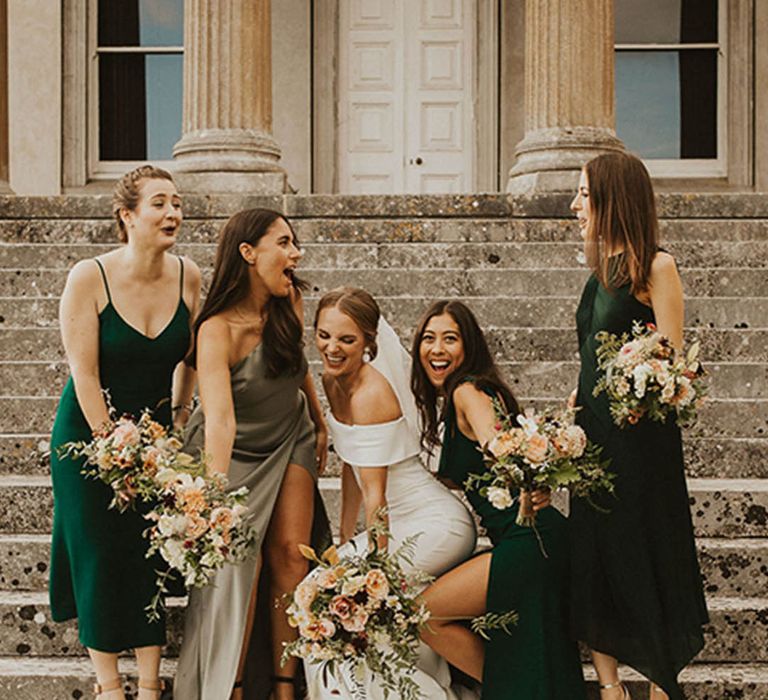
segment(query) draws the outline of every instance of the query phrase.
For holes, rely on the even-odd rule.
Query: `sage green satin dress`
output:
[[[140,507],[122,514],[108,508],[113,495],[112,489],[104,483],[81,475],[83,458],[58,457],[58,449],[69,441],[91,441],[91,431],[78,403],[71,376],[61,396],[51,437],[51,467],[54,501],[54,515],[49,589],[52,617],[56,622],[77,618],[80,643],[87,647],[106,652],[119,652],[129,648],[165,644],[165,618],[153,623],[147,621],[145,610],[155,592],[155,569],[167,568],[159,557],[145,559],[148,543],[141,533],[147,526]],[[181,295],[183,288],[183,264],[181,260],[179,303],[173,318],[157,337],[149,338],[129,325],[118,313],[113,305],[105,273],[98,260],[109,302],[99,315],[99,367],[101,386],[108,391],[117,415],[128,413],[137,417],[144,408],[154,409],[154,418],[168,427],[171,423],[171,388],[174,369],[188,351],[190,340],[190,315]]]
[[[538,512],[537,529],[548,557],[544,557],[535,530],[516,525],[517,505],[505,510],[496,509],[474,489],[464,492],[493,545],[490,572],[487,587],[487,611],[501,613],[514,609],[519,615],[519,622],[508,634],[500,630],[489,631],[490,641],[486,642],[481,695],[483,700],[586,700],[585,689],[577,644],[568,635],[568,550],[565,518],[551,506]],[[470,474],[480,474],[486,469],[478,443],[469,439],[458,429],[453,402],[448,405],[438,474],[461,487]]]
[[[236,421],[236,432],[229,472],[229,487],[232,491],[245,485],[249,490],[247,517],[258,533],[253,555],[242,564],[223,567],[209,586],[191,591],[185,619],[183,640],[173,695],[184,700],[228,700],[235,680],[250,598],[254,583],[257,560],[287,466],[292,463],[304,467],[317,481],[314,426],[309,416],[307,399],[300,388],[307,371],[306,359],[298,373],[273,378],[266,375],[262,343],[231,369],[231,385]],[[262,567],[256,618],[245,673],[245,698],[267,698],[270,688],[271,661],[268,600],[265,571]],[[330,543],[330,531],[317,488],[313,503],[295,503],[297,509],[315,508],[312,544],[320,548]],[[204,445],[204,415],[199,408],[191,417],[186,431],[185,450],[196,456]]]

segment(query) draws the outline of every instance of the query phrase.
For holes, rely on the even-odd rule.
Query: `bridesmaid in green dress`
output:
[[[158,679],[161,647],[165,642],[165,622],[148,623],[144,609],[155,592],[155,571],[163,562],[144,558],[148,544],[141,534],[147,525],[140,512],[108,510],[112,492],[106,484],[81,476],[82,460],[57,456],[57,448],[70,441],[90,440],[93,431],[109,418],[103,391],[107,391],[118,415],[158,407],[154,415],[163,425],[180,427],[187,418],[195,374],[181,362],[190,347],[190,323],[199,301],[200,273],[194,262],[168,253],[176,241],[182,218],[181,201],[169,172],[145,165],[125,175],[117,184],[112,202],[120,240],[124,245],[93,260],[82,260],[71,270],[61,299],[60,322],[63,342],[71,373],[59,403],[51,441],[51,464],[54,498],[54,517],[49,591],[53,620],[62,621],[77,618],[80,642],[88,649],[97,677],[95,692],[102,699],[121,700],[124,696],[117,665],[118,652],[134,648],[139,669],[139,699],[157,699],[162,685]]]
[[[290,224],[279,212],[255,208],[234,214],[221,231],[210,290],[196,323],[196,360],[201,406],[190,421],[185,443],[189,452],[206,452],[209,470],[228,474],[230,488],[248,487],[249,495],[246,508],[257,533],[256,555],[237,566],[224,567],[209,586],[191,591],[175,687],[176,695],[184,700],[225,700],[230,697],[264,699],[271,693],[274,700],[294,700],[296,660],[281,667],[282,644],[296,637],[296,631],[288,625],[284,608],[273,603],[294,588],[308,572],[308,561],[299,553],[298,544],[318,544],[329,531],[316,483],[326,460],[327,428],[303,351],[303,309],[301,291],[306,285],[294,274],[302,254]]]
[[[535,530],[516,525],[517,507],[498,511],[474,489],[464,492],[494,546],[490,551],[481,553],[439,578],[423,595],[433,616],[423,638],[433,649],[466,674],[481,682],[483,700],[585,700],[585,691],[577,645],[568,636],[568,556],[565,518],[550,507],[548,493],[520,494],[521,499],[532,498],[538,514],[536,528],[549,557],[544,557]],[[412,387],[422,419],[424,447],[431,450],[441,444],[438,475],[455,488],[461,488],[470,474],[480,473],[486,468],[479,448],[493,437],[496,420],[491,397],[498,397],[512,415],[518,413],[518,404],[496,369],[483,334],[472,312],[459,301],[439,301],[432,305],[418,326],[413,343]],[[517,610],[520,622],[507,633],[493,630],[487,643],[456,619]],[[445,424],[441,442],[438,430],[440,421]],[[438,398],[443,397],[442,411],[438,417]]]
[[[653,322],[679,351],[683,343],[683,292],[674,257],[658,248],[658,228],[651,179],[639,158],[619,153],[599,156],[586,164],[571,208],[577,215],[588,263],[593,272],[584,289],[577,313],[581,368],[578,387],[571,400],[581,408],[576,419],[592,441],[602,446],[615,474],[616,499],[606,504],[609,513],[598,511],[577,500],[573,503],[570,528],[572,569],[571,623],[573,635],[591,648],[603,700],[620,700],[630,695],[618,679],[617,658],[651,680],[650,700],[683,699],[676,675],[703,648],[702,626],[708,619],[695,547],[684,469],[680,430],[671,420],[663,424],[646,420],[622,430],[613,423],[605,395],[592,396],[598,376],[595,335],[599,332],[630,333],[633,321]]]

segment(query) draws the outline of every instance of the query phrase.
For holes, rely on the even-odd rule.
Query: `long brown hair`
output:
[[[359,328],[363,335],[366,350],[370,360],[375,358],[378,350],[376,340],[380,315],[380,309],[373,296],[364,289],[344,286],[330,291],[319,300],[315,313],[314,328],[317,329],[319,316],[322,310],[335,307],[350,318]]]
[[[654,194],[649,174],[641,160],[634,155],[616,152],[595,157],[584,166],[587,178],[591,213],[586,235],[586,260],[603,286],[613,290],[630,282],[633,295],[648,290],[652,262],[658,249],[659,234]],[[614,251],[623,251],[621,255],[614,255]]]
[[[412,352],[411,388],[420,415],[422,428],[421,437],[422,446],[431,453],[440,442],[438,430],[440,422],[444,420],[447,408],[456,387],[470,377],[478,387],[490,390],[501,399],[507,412],[513,415],[519,414],[519,406],[511,390],[502,378],[492,356],[483,332],[472,311],[459,300],[440,300],[431,305],[420,320],[413,339]],[[459,328],[464,350],[464,361],[445,379],[443,390],[446,400],[439,415],[437,409],[438,391],[430,381],[421,363],[420,347],[425,330],[431,318],[449,313]]]
[[[200,327],[207,319],[232,307],[247,297],[250,292],[249,267],[239,250],[240,243],[246,243],[255,246],[276,220],[281,219],[294,231],[287,219],[280,213],[272,210],[257,208],[236,213],[226,222],[220,234],[210,289],[199,315],[194,324],[194,345],[188,361],[193,367],[196,362],[197,340]],[[262,343],[268,376],[288,375],[297,373],[301,369],[303,361],[303,327],[295,312],[291,298],[272,296],[265,307],[267,318],[263,332]],[[293,275],[293,287],[299,292],[307,288],[307,283]],[[298,241],[294,234],[294,242],[298,247]]]

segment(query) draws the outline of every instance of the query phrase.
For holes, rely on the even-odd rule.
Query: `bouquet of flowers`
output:
[[[495,426],[495,435],[483,450],[488,468],[483,474],[471,474],[466,483],[468,489],[475,488],[497,509],[503,510],[512,506],[515,500],[513,492],[521,489],[520,506],[516,522],[523,526],[535,527],[535,515],[528,495],[530,491],[546,488],[553,489],[565,487],[576,497],[589,497],[597,490],[613,491],[613,475],[606,470],[607,464],[600,456],[602,448],[589,443],[582,428],[574,424],[575,410],[549,411],[538,414],[532,409],[527,409],[524,414],[513,418],[505,413],[500,403],[495,401],[494,406],[498,420]]]
[[[364,664],[375,674],[380,676],[386,693],[390,691],[397,697],[411,700],[418,697],[418,688],[407,672],[416,662],[420,630],[430,615],[418,595],[431,577],[420,571],[405,572],[403,562],[409,563],[416,537],[406,540],[393,554],[376,547],[377,537],[371,537],[374,544],[371,549],[341,558],[333,545],[319,558],[311,547],[301,546],[302,554],[317,565],[312,574],[300,583],[292,595],[287,610],[289,623],[298,629],[299,638],[285,647],[283,659],[293,656],[321,665],[324,679],[335,673],[337,664]]]
[[[225,475],[204,476],[204,464],[196,476],[188,471],[181,472],[169,467],[161,469],[155,476],[157,506],[144,517],[154,523],[143,533],[149,540],[148,559],[157,552],[174,569],[180,573],[187,587],[202,587],[208,584],[218,569],[227,564],[238,564],[251,554],[255,533],[243,517],[246,511],[244,504],[249,491],[244,487],[230,493],[226,492],[226,479]],[[147,609],[150,621],[158,619],[159,609],[163,604],[163,595],[167,593],[166,580],[173,575],[172,571],[157,572],[158,590]]]
[[[604,373],[592,392],[596,396],[603,392],[607,393],[611,415],[619,427],[635,424],[645,417],[662,422],[672,415],[680,426],[695,422],[698,409],[707,395],[706,372],[699,361],[699,342],[693,342],[686,355],[677,355],[667,338],[658,333],[654,325],[634,321],[631,340],[627,333],[620,336],[603,331],[595,336],[600,344],[597,349],[598,366]]]
[[[136,500],[148,501],[154,498],[156,490],[155,477],[160,469],[188,470],[194,468],[194,461],[191,456],[181,452],[182,443],[178,438],[153,419],[150,410],[144,410],[138,420],[126,415],[109,421],[95,431],[91,441],[70,442],[63,446],[61,452],[74,457],[85,456],[82,473],[88,477],[101,480],[112,488],[114,495],[109,507],[121,512],[135,508]]]

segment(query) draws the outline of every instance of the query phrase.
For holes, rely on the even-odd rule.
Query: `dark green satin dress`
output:
[[[671,421],[663,424],[644,419],[634,426],[619,428],[613,423],[605,393],[595,398],[592,392],[598,377],[595,335],[603,329],[615,334],[630,333],[633,321],[654,322],[653,310],[633,297],[628,284],[610,293],[593,275],[587,282],[576,314],[581,361],[577,403],[581,408],[576,419],[592,441],[602,446],[615,474],[615,497],[605,496],[597,500],[611,512],[603,513],[578,500],[573,503],[570,521],[572,578],[571,633],[594,649],[616,657],[659,685],[674,700],[684,698],[676,679],[678,673],[703,647],[702,626],[708,619],[695,547],[684,470],[680,429]]]
[[[54,515],[49,592],[53,620],[60,621],[77,618],[80,642],[87,647],[106,652],[119,652],[127,648],[165,644],[165,621],[149,623],[144,609],[155,593],[155,569],[165,568],[160,558],[145,559],[148,543],[141,535],[147,524],[140,512],[121,513],[107,508],[112,496],[112,488],[99,481],[81,475],[82,459],[58,458],[57,449],[69,441],[91,440],[91,431],[79,406],[71,376],[61,396],[51,438],[51,465],[54,499]],[[143,408],[156,409],[153,416],[166,427],[171,424],[171,388],[173,371],[188,351],[190,339],[189,312],[182,298],[183,282],[183,263],[180,258],[181,272],[179,300],[173,319],[156,338],[149,338],[126,323],[113,306],[106,277],[99,261],[109,301],[99,316],[99,365],[101,386],[107,390],[118,415],[126,413],[138,416]]]
[[[499,511],[473,489],[465,492],[493,545],[487,596],[487,610],[493,612],[505,612],[512,609],[518,612],[520,620],[509,635],[502,631],[490,631],[490,641],[486,643],[482,687],[482,700],[584,700],[586,696],[578,648],[568,635],[568,550],[565,518],[553,508],[547,508],[537,514],[537,528],[548,557],[543,555],[534,529],[516,525],[517,506]],[[459,486],[463,485],[469,475],[484,472],[485,466],[477,444],[458,430],[453,403],[447,406],[445,430],[438,474]]]

